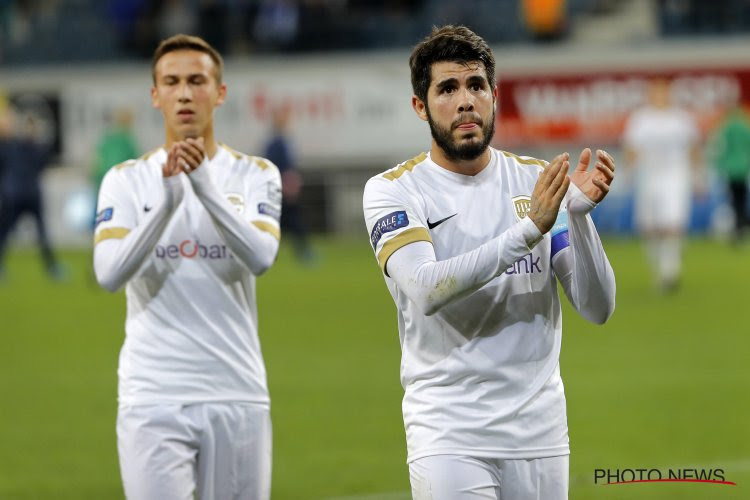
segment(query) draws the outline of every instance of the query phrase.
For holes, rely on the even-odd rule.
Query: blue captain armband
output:
[[[568,215],[567,211],[561,210],[558,214],[557,218],[550,232],[551,234],[551,259],[559,252],[570,246],[568,226]]]

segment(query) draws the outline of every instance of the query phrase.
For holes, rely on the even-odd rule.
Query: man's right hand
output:
[[[177,175],[183,171],[181,167],[179,158],[178,157],[178,147],[177,143],[173,143],[168,152],[167,161],[162,167],[163,178],[169,177]]]
[[[540,175],[535,185],[531,198],[531,205],[528,216],[535,224],[542,234],[546,234],[553,226],[558,214],[560,205],[567,191],[571,179],[567,174],[569,167],[569,153],[562,153],[553,159]]]

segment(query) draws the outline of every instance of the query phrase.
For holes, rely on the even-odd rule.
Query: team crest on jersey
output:
[[[526,217],[530,210],[531,206],[531,196],[522,195],[521,196],[517,196],[512,199],[517,217],[520,219]]]
[[[244,198],[241,194],[235,193],[226,193],[227,200],[233,205],[237,212],[241,214],[244,210],[245,203]]]

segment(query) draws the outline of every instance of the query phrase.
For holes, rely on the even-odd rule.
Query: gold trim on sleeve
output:
[[[105,228],[97,233],[96,234],[94,240],[94,245],[95,245],[102,241],[110,239],[122,239],[126,237],[129,233],[130,229],[121,227]]]
[[[280,240],[280,229],[272,224],[264,221],[256,220],[251,222],[252,224],[261,230],[269,233],[273,236],[278,240]]]
[[[402,232],[385,243],[377,257],[381,270],[387,275],[385,268],[387,261],[394,252],[408,244],[419,241],[426,241],[432,243],[431,237],[427,229],[423,227],[415,227]]]

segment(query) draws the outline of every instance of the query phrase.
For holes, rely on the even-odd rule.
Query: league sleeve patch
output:
[[[278,221],[280,218],[281,212],[278,208],[268,203],[262,202],[258,204],[257,210],[258,208],[258,213],[270,216]]]
[[[383,217],[376,222],[371,233],[371,242],[373,249],[376,249],[378,242],[384,234],[409,225],[408,217],[405,211],[395,211]]]
[[[570,246],[569,240],[568,219],[568,215],[567,211],[560,211],[556,220],[550,232],[551,234],[551,257],[554,257],[557,253]]]
[[[267,188],[267,194],[268,198],[272,203],[281,204],[282,200],[282,193],[280,187],[273,182],[269,182]]]
[[[103,209],[97,213],[95,221],[95,226],[98,226],[100,223],[111,220],[113,216],[113,212],[114,210],[112,206],[107,208]]]

